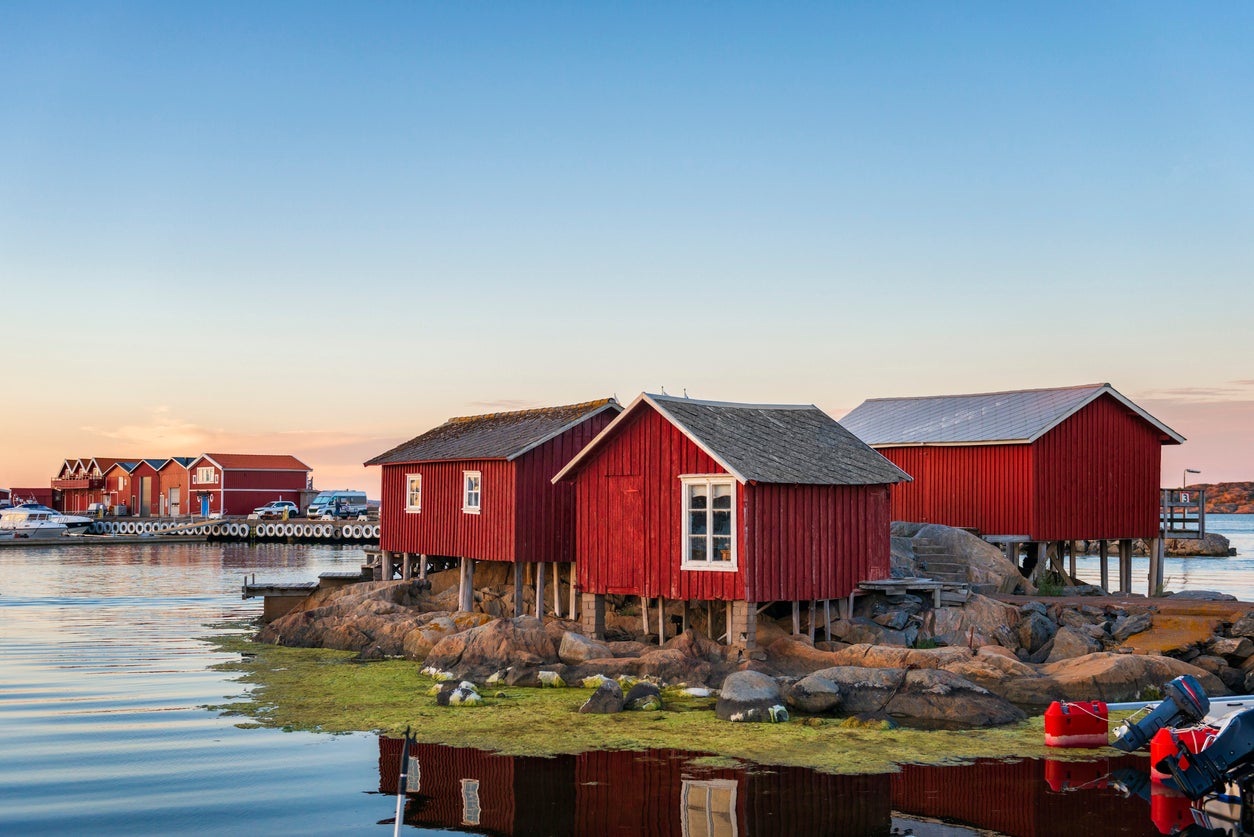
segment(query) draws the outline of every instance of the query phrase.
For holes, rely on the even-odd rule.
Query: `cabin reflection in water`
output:
[[[1104,777],[1116,769],[1148,770],[1147,758],[1132,756],[1086,763],[986,762],[954,767],[905,766],[898,774],[830,775],[803,768],[777,767],[713,768],[692,764],[697,754],[676,751],[596,752],[551,758],[513,757],[440,745],[420,744],[411,749],[405,824],[489,835],[654,835],[660,837],[755,837],[813,835],[884,837],[893,833],[893,824],[921,826],[916,820],[944,821],[960,828],[950,834],[967,833],[962,827],[1024,837],[1094,837],[1156,835],[1148,801],[1122,793]],[[379,738],[380,793],[396,794],[402,740]]]

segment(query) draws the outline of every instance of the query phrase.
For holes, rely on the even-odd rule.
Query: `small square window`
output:
[[[406,511],[412,513],[417,513],[421,511],[422,474],[406,474]]]
[[[463,512],[478,514],[481,509],[481,473],[476,471],[467,471],[463,473],[464,479]]]

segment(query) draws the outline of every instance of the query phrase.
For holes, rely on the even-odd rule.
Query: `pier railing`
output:
[[[1177,539],[1199,539],[1205,537],[1205,491],[1199,488],[1186,488],[1176,489],[1161,489],[1160,526],[1164,538]]]

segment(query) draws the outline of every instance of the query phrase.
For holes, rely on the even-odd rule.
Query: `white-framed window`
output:
[[[421,474],[406,474],[406,511],[412,513],[417,513],[421,511],[422,478]]]
[[[463,478],[464,491],[463,496],[463,512],[478,514],[481,508],[481,472],[475,471],[463,471]]]
[[[736,540],[735,480],[727,475],[695,475],[681,477],[683,492],[683,528],[681,568],[691,570],[713,570],[734,571],[737,567]]]
[[[202,466],[197,468],[194,482],[198,484],[210,484],[216,482],[216,472],[214,466]]]
[[[118,490],[124,490],[125,486],[125,477],[119,476],[117,479],[117,486]]]
[[[463,797],[463,825],[479,826],[481,819],[481,807],[479,793],[479,780],[462,778],[460,783]]]

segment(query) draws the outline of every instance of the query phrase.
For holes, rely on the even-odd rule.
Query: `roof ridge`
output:
[[[511,411],[501,411],[490,413],[450,417],[446,420],[446,424],[505,417],[518,417],[530,414],[540,415],[553,413],[561,411],[582,410],[589,410],[606,405],[616,400],[610,397],[572,404],[537,407]]]
[[[995,396],[1049,392],[1060,392],[1074,390],[1093,390],[1105,388],[1114,389],[1109,382],[1055,387],[1028,388],[991,392],[944,394],[917,396],[908,396],[869,398],[864,402],[913,401],[950,399],[976,397],[991,397]]]
[[[819,409],[816,404],[771,404],[719,401],[698,399],[685,396],[676,396],[665,394],[648,393],[644,393],[648,398],[669,403],[682,403],[731,408],[754,409],[802,410]]]

